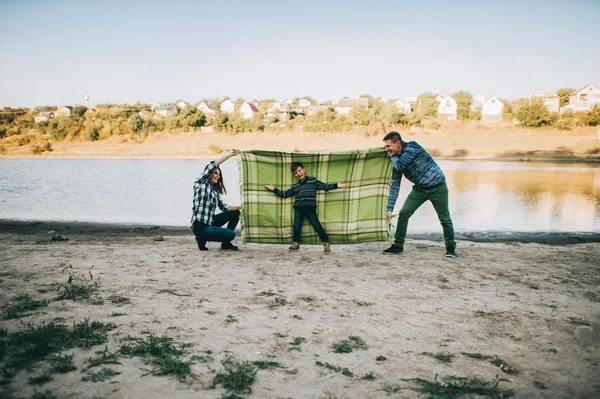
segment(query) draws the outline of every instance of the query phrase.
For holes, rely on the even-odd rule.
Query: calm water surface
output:
[[[208,164],[205,160],[158,159],[0,159],[0,219],[39,220],[52,220],[187,226],[191,215],[192,191],[193,182]],[[600,166],[582,164],[514,163],[490,161],[438,161],[446,175],[450,192],[450,207],[456,231],[478,231],[493,230],[516,231],[561,231],[600,232]],[[442,231],[430,203],[425,203],[410,220],[409,231],[416,232]],[[222,167],[228,193],[224,198],[228,204],[235,205],[240,203],[236,160],[228,160]],[[412,185],[404,179],[397,207],[401,206]]]

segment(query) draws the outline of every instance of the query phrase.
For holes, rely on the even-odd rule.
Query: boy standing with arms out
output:
[[[407,231],[408,220],[423,203],[430,200],[442,225],[446,249],[446,257],[456,257],[453,225],[448,206],[448,190],[444,173],[426,150],[414,141],[408,142],[403,141],[399,133],[390,131],[383,139],[385,149],[393,166],[389,199],[387,209],[387,220],[390,224],[393,209],[399,194],[401,180],[403,175],[414,184],[411,192],[407,197],[399,213],[397,228],[393,245],[382,252],[387,255],[399,254],[403,252],[405,239]]]
[[[306,217],[320,238],[323,244],[325,253],[331,253],[328,237],[319,220],[316,211],[316,194],[317,190],[322,190],[327,191],[339,188],[343,188],[347,185],[341,181],[336,184],[326,184],[313,177],[306,176],[306,171],[302,164],[298,162],[294,162],[291,166],[291,171],[299,182],[286,191],[282,191],[269,184],[264,187],[273,192],[281,198],[288,198],[296,195],[294,206],[293,242],[289,249],[291,251],[296,251],[300,248],[301,228],[304,218]]]

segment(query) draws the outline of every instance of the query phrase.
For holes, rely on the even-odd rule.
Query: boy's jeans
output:
[[[444,182],[431,188],[420,188],[413,186],[412,190],[406,199],[399,213],[398,222],[395,237],[394,245],[403,248],[409,219],[420,206],[427,200],[431,201],[443,229],[445,244],[447,248],[455,249],[454,232],[453,225],[448,206],[448,190],[445,180]]]
[[[313,227],[323,243],[329,242],[328,237],[318,218],[315,208],[309,207],[299,207],[294,209],[293,239],[294,242],[300,242],[301,234],[301,229],[305,216],[309,222]]]
[[[225,211],[214,216],[213,219],[212,226],[208,226],[197,221],[193,224],[193,232],[196,237],[208,241],[212,241],[226,243],[232,241],[235,237],[235,232],[234,230],[238,223],[240,215],[240,210],[235,211]],[[219,227],[224,225],[227,222],[227,228]]]

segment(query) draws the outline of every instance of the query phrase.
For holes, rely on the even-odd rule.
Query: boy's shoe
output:
[[[331,253],[331,251],[330,244],[328,243],[323,243],[324,249],[324,253]]]
[[[198,247],[200,251],[208,251],[208,247],[207,249],[206,244],[207,241],[203,239],[199,239],[198,237],[195,237],[195,239],[197,243]]]
[[[227,242],[229,243],[222,243],[221,248],[223,250],[230,250],[237,251],[239,248],[231,243],[232,242]]]
[[[383,254],[390,255],[394,255],[403,253],[403,247],[400,247],[395,245],[391,245],[390,247],[382,251]]]
[[[457,256],[455,251],[455,247],[449,246],[446,247],[446,252],[445,256],[451,258],[456,258]]]
[[[298,242],[293,242],[289,248],[290,251],[295,251],[299,250],[300,246]]]

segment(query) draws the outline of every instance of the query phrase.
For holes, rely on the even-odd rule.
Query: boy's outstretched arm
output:
[[[264,187],[273,192],[278,196],[282,198],[286,198],[291,197],[297,194],[297,188],[293,187],[285,191],[282,191],[276,188],[272,185],[267,183]]]
[[[339,182],[334,184],[324,183],[318,180],[317,181],[316,189],[319,190],[330,191],[338,188],[342,188],[346,186],[344,182]],[[338,185],[341,183],[343,186]]]
[[[347,184],[340,181],[337,183],[337,187],[339,188],[343,188],[347,187]]]

